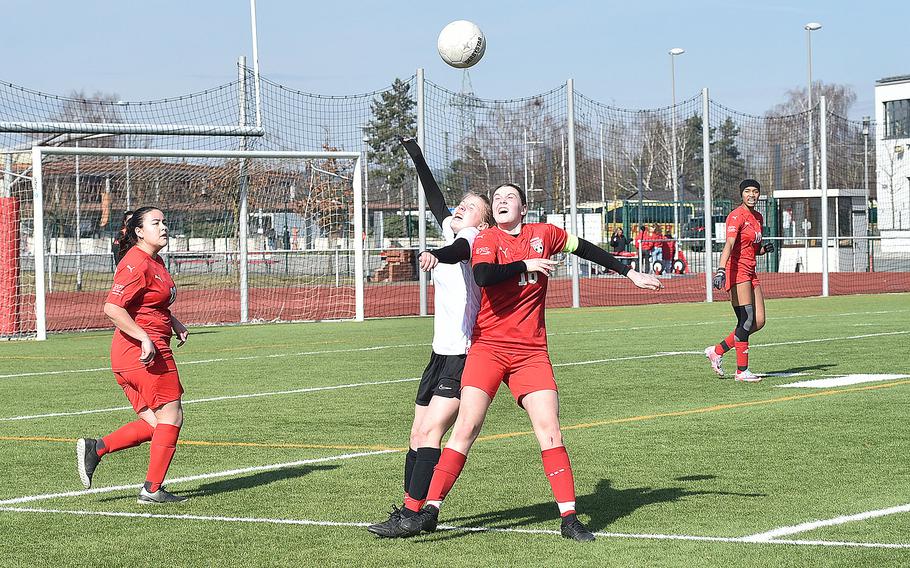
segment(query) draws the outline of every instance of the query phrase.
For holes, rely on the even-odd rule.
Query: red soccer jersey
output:
[[[544,314],[548,277],[538,272],[519,274],[499,283],[482,288],[480,307],[472,338],[473,342],[482,342],[512,349],[533,350],[546,350],[547,344]],[[472,264],[487,263],[504,264],[532,258],[547,258],[562,251],[568,238],[566,231],[553,225],[545,223],[523,224],[519,235],[510,235],[495,226],[480,232],[475,240],[472,255]]]
[[[169,370],[176,370],[170,345],[170,339],[172,335],[170,305],[176,298],[176,287],[160,256],[153,258],[137,246],[133,246],[119,262],[115,273],[113,285],[105,301],[123,307],[142,329],[146,331],[156,347],[159,357],[163,358]],[[116,329],[111,346],[111,363],[113,372],[119,372],[142,368],[143,364],[139,360],[141,349],[140,342]]]
[[[762,240],[762,234],[763,218],[761,214],[742,205],[731,211],[726,220],[726,232],[727,238],[735,236],[736,240],[729,258],[727,268],[728,272],[754,272],[756,267],[756,254],[759,252]]]

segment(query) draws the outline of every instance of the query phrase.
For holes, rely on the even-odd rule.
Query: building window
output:
[[[898,138],[910,138],[910,99],[906,100],[902,100],[888,101],[884,103],[885,119],[885,132],[884,137],[889,139]]]

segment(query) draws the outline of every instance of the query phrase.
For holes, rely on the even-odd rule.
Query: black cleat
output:
[[[142,504],[157,504],[178,503],[186,501],[188,497],[179,496],[166,491],[163,486],[154,492],[150,492],[144,484],[140,491],[137,499],[137,503]]]
[[[96,448],[98,444],[97,440],[89,438],[81,438],[77,440],[76,448],[77,460],[77,469],[83,485],[87,490],[91,487],[93,474],[101,459],[97,454]]]
[[[565,538],[581,542],[590,542],[595,540],[595,536],[585,526],[577,517],[574,513],[563,517],[561,527],[561,535]]]
[[[412,516],[406,518],[402,518],[399,524],[398,537],[409,537],[416,536],[424,532],[434,532],[437,528],[439,509],[430,505],[425,505],[419,512]]]
[[[403,516],[404,506],[400,509],[393,504],[391,513],[386,521],[369,525],[367,529],[369,532],[383,538],[394,538],[398,536],[400,531],[399,524]]]

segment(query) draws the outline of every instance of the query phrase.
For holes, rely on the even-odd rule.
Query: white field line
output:
[[[182,402],[188,404],[243,398],[249,398],[270,396],[328,390],[414,381],[419,379],[408,378],[383,381],[297,389],[285,391],[278,391],[187,400]],[[624,361],[649,359],[682,355],[701,355],[704,351],[676,351],[672,352],[660,352],[652,354],[599,359],[582,361],[557,363],[552,367],[562,367],[588,365]],[[836,337],[763,344],[752,344],[751,348],[764,347],[785,346],[798,344],[860,339],[885,336],[910,334],[910,331],[898,331],[848,336]],[[17,416],[0,418],[0,422],[91,414],[127,410],[132,407],[122,406],[111,408]]]
[[[182,405],[229,400],[284,395],[352,388],[408,382],[415,382],[421,380],[417,378],[404,378],[380,381],[316,387],[309,387],[289,390],[222,396],[197,399],[182,400]],[[132,406],[122,406],[109,408],[67,412],[63,412],[0,418],[0,422],[5,421],[18,421],[32,419],[90,414],[127,410],[131,410]]]
[[[369,522],[348,522],[322,521],[303,519],[282,519],[247,517],[209,516],[182,514],[171,514],[95,511],[16,507],[0,507],[0,511],[19,513],[58,514],[78,516],[90,516],[201,521],[209,521],[233,523],[255,523],[285,525],[362,528],[369,526]],[[910,544],[876,543],[790,540],[784,541],[750,541],[740,537],[716,537],[692,535],[595,532],[594,534],[602,538],[652,540],[674,540],[758,544],[777,544],[885,548],[910,548]],[[559,536],[561,532],[553,530],[481,527],[458,527],[439,525],[438,530],[449,531],[533,534]]]
[[[290,353],[279,353],[273,354],[215,358],[185,361],[180,361],[180,365],[186,365],[205,364],[221,362],[243,361],[317,355],[362,352],[432,345],[429,343],[424,344],[412,344],[388,345],[356,348],[310,351]],[[24,373],[0,375],[0,379],[68,374],[85,373],[91,372],[110,371],[110,366],[101,368],[74,369]]]
[[[229,477],[259,472],[276,470],[305,465],[377,455],[392,453],[400,453],[400,450],[390,449],[345,454],[266,465],[243,468],[176,478],[166,480],[168,486],[183,483],[200,480],[224,477]],[[0,500],[0,506],[13,505],[17,504],[58,498],[75,497],[86,495],[107,493],[139,489],[142,484],[130,484],[132,485],[109,486],[75,491],[34,495],[4,500]]]
[[[823,527],[828,527],[890,515],[910,512],[910,503],[884,509],[874,510],[856,514],[840,516],[835,518],[824,520],[818,520],[802,523],[797,525],[780,527],[773,530],[744,537],[744,540],[751,542],[764,542],[775,540],[780,537],[811,531]]]
[[[305,356],[373,351],[389,349],[430,346],[430,343],[415,344],[387,345],[359,348],[310,351],[302,352],[215,358],[186,361],[181,361],[179,365],[207,364],[211,363]],[[109,367],[96,368],[72,369],[0,375],[0,379],[74,374],[110,371]],[[654,329],[665,329],[667,325],[617,327],[613,328],[548,333],[548,336],[557,336],[636,331]],[[902,313],[910,310],[881,310],[877,311],[853,312],[830,314],[812,314],[801,316],[776,316],[774,320],[804,319],[820,317],[845,317],[863,315],[876,315]],[[682,323],[674,323],[672,327],[689,327],[730,323],[729,319],[722,320]]]

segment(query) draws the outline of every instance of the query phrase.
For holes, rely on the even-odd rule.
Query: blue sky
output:
[[[807,84],[806,22],[821,21],[823,29],[812,34],[814,79],[851,85],[859,96],[851,116],[873,115],[873,86],[880,77],[910,74],[907,38],[910,4],[904,1],[784,0],[599,1],[469,0],[442,2],[405,0],[332,2],[257,0],[262,73],[292,88],[331,96],[382,89],[395,77],[407,77],[423,66],[429,80],[455,90],[461,86],[461,72],[444,65],[435,50],[436,35],[448,21],[470,19],[482,27],[489,44],[483,60],[470,71],[475,93],[483,98],[517,98],[543,92],[574,77],[577,90],[590,98],[627,108],[668,106],[671,96],[669,48],[687,49],[676,61],[676,91],[679,101],[707,86],[716,101],[742,112],[759,114],[785,99],[786,90]],[[127,100],[148,100],[193,92],[234,79],[236,57],[251,53],[249,0],[80,0],[0,0],[2,60],[0,79],[55,94],[65,94],[75,89],[112,92]]]

